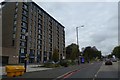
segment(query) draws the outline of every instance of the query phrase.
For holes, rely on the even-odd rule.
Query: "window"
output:
[[[30,31],[30,35],[32,35],[32,31]]]
[[[38,30],[39,34],[43,33],[42,32],[42,30]]]
[[[49,46],[52,47],[52,44],[50,42]]]
[[[14,18],[17,18],[17,14],[16,15],[15,13]]]
[[[49,42],[52,42],[52,39],[49,39]]]
[[[37,21],[40,23],[42,23],[42,20]]]
[[[16,19],[14,22],[14,25],[18,24],[17,23]]]
[[[21,42],[21,46],[25,46],[25,42]]]
[[[22,28],[22,33],[25,33],[26,31],[26,29]]]
[[[37,51],[38,56],[40,53],[40,51]]]
[[[22,26],[25,27],[27,27],[27,24],[24,22],[22,22]]]
[[[12,40],[12,46],[14,46],[14,42],[16,41]]]
[[[22,20],[27,21],[27,17],[23,16],[22,19]]]
[[[31,7],[31,13],[33,9]]]
[[[33,5],[34,11],[36,9],[35,5],[34,7]]]
[[[37,36],[39,37],[37,38],[42,39],[42,36],[40,35]]]
[[[27,15],[27,11],[23,10],[23,14],[26,15]]]
[[[38,15],[39,18],[42,19],[42,15]]]
[[[50,51],[52,51],[52,48],[50,48]]]
[[[13,31],[16,32],[16,27],[15,28],[14,26]]]
[[[24,53],[24,48],[21,48],[20,52],[21,50],[21,53]]]
[[[15,32],[13,35],[13,38],[15,38]]]
[[[18,10],[18,8],[15,8],[16,13]]]
[[[25,35],[21,35],[21,38],[24,39],[25,39]]]
[[[28,9],[28,6],[24,4],[23,7],[26,9]]]
[[[49,38],[52,38],[52,36],[53,35],[49,34]]]
[[[40,40],[40,44],[42,44],[42,40]]]
[[[38,44],[40,44],[40,41],[38,41]]]
[[[16,2],[16,6],[18,6],[18,2]]]
[[[40,46],[38,46],[38,49],[40,49]]]
[[[39,9],[38,11],[40,15],[42,13],[43,12]]]
[[[39,39],[38,44],[42,44],[42,40],[40,40]]]
[[[34,54],[34,52],[31,48],[30,50],[30,54]]]
[[[38,38],[40,39],[41,38],[39,34]]]
[[[38,26],[40,30],[42,27],[41,25]]]

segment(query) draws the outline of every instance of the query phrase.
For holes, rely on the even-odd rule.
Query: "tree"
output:
[[[101,59],[101,51],[98,51],[95,46],[93,47],[89,46],[85,48],[83,52],[83,55],[86,61],[88,61],[93,60],[97,58]]]
[[[59,60],[59,54],[58,49],[54,49],[52,59],[55,63],[56,62]]]
[[[79,46],[73,43],[72,44],[67,46],[66,49],[66,58],[69,59],[74,60],[78,58],[80,51],[79,50]]]
[[[114,48],[112,52],[112,55],[116,55],[114,56],[120,59],[120,45],[115,47]]]
[[[87,61],[91,60],[92,56],[92,50],[90,46],[88,46],[88,48],[87,46],[83,52],[84,54],[83,55],[86,61]]]
[[[109,53],[108,58],[112,58],[112,54],[110,54]]]

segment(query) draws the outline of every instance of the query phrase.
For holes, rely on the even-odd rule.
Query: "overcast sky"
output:
[[[104,56],[105,55],[111,53],[112,49],[116,46],[118,45],[118,3],[116,2],[35,2],[39,5],[52,16],[63,25],[65,26],[65,32],[66,46],[70,45],[72,43],[76,43],[76,27],[83,25],[84,25],[84,27],[80,27],[79,30],[79,44],[80,48],[88,46],[96,46],[98,50],[101,50]]]
[[[84,25],[84,27],[80,27],[79,30],[79,46],[80,48],[88,46],[96,46],[98,50],[101,50],[103,55],[110,54],[114,47],[118,45],[118,5],[117,1],[119,0],[114,0],[114,3],[113,0],[84,0],[84,3],[83,0],[74,0],[76,2],[73,2],[73,0],[58,0],[57,1],[56,3],[55,0],[51,0],[47,1],[46,0],[39,2],[39,0],[32,0],[34,1],[41,7],[46,11],[52,16],[65,27],[65,36],[66,46],[70,45],[72,43],[76,43],[76,27],[78,27],[82,25]]]

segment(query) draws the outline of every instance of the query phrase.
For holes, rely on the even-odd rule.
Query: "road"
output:
[[[104,65],[104,62],[93,62],[95,63],[83,64],[78,65],[67,67],[58,68],[54,69],[48,70],[33,72],[26,73],[22,76],[13,78],[5,78],[5,76],[3,80],[22,80],[20,79],[25,80],[35,80],[33,79],[37,80],[35,79],[40,80],[120,80],[116,78],[118,78],[118,62],[114,62],[113,65],[109,65],[109,66]]]
[[[88,67],[81,69],[76,72],[74,72],[64,77],[64,80],[69,80],[73,79],[71,80],[76,79],[80,79],[85,80],[83,79],[88,80],[119,80],[118,77],[118,62],[113,62],[113,65],[105,65],[104,61],[103,63],[99,62],[101,63],[95,63],[91,65]]]

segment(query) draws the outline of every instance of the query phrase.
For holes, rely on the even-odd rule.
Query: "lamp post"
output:
[[[82,26],[76,27],[76,31],[77,41],[77,47],[78,51],[77,49],[78,57],[78,66],[80,63],[79,57],[79,53],[78,49],[79,51],[79,47],[78,34],[78,28],[83,27],[85,26],[83,24]]]
[[[23,72],[26,72],[27,66],[28,55],[27,52],[27,43],[28,37],[28,33],[27,31],[25,35],[26,41],[26,49],[24,62],[25,71]]]

